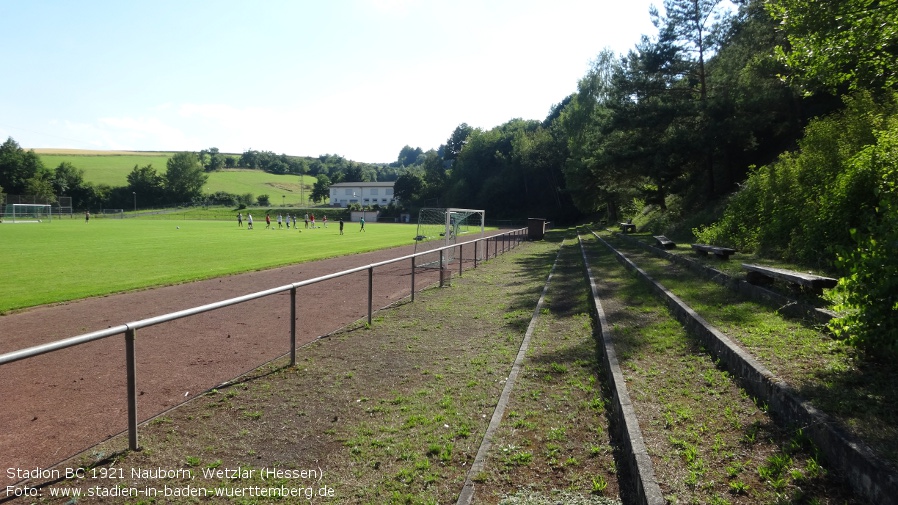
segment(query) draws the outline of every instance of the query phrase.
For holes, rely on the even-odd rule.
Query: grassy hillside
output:
[[[159,172],[164,172],[167,161],[173,153],[163,152],[94,151],[68,150],[35,149],[45,166],[52,170],[64,162],[68,162],[85,172],[85,181],[95,184],[106,184],[112,186],[123,186],[127,185],[126,177],[136,165],[142,166],[151,165]]]
[[[173,153],[169,152],[92,151],[81,150],[35,149],[46,167],[53,169],[63,162],[67,162],[84,171],[85,180],[93,184],[106,184],[113,187],[127,185],[127,176],[135,166],[152,165],[160,175],[165,172],[167,162]],[[307,175],[301,179],[306,188],[300,189],[300,177],[293,175],[274,175],[257,170],[234,169],[211,173],[204,189],[206,193],[224,192],[241,195],[249,193],[255,196],[268,194],[272,205],[291,205],[308,204],[309,195],[316,178]]]
[[[300,188],[300,177],[293,175],[280,175],[270,174],[259,170],[237,169],[231,169],[210,173],[204,189],[206,193],[214,193],[220,191],[236,194],[252,193],[255,197],[264,194],[269,194],[271,205],[280,205],[284,203],[290,205],[297,205],[301,200],[308,204],[309,197],[315,178],[308,176],[303,176],[304,192]]]

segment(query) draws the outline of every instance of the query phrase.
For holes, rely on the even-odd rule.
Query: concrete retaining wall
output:
[[[633,499],[640,505],[665,505],[666,501],[655,478],[651,458],[647,451],[633,406],[626,388],[626,384],[616,356],[611,328],[606,319],[591,270],[581,240],[580,244],[587,275],[590,282],[592,296],[602,340],[601,344],[603,361],[602,365],[606,376],[610,382],[609,388],[611,392],[612,428],[615,437],[620,443],[626,467],[626,474],[630,477],[635,495]]]

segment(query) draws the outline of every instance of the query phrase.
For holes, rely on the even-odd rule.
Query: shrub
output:
[[[862,227],[877,204],[874,175],[869,168],[852,163],[852,158],[868,146],[877,142],[877,132],[883,131],[895,111],[895,100],[879,105],[869,95],[859,94],[846,99],[846,106],[840,113],[813,121],[808,125],[798,151],[784,154],[772,164],[753,170],[740,190],[732,196],[722,218],[715,224],[693,230],[698,240],[821,267],[838,267],[837,254],[855,243],[848,230]]]
[[[863,178],[874,182],[874,193],[878,199],[877,204],[868,215],[864,228],[851,228],[850,233],[855,242],[853,248],[846,248],[838,257],[838,264],[849,273],[840,280],[837,290],[842,302],[836,308],[846,313],[829,324],[835,334],[874,355],[891,356],[898,354],[898,253],[898,154],[898,118],[890,128],[881,134],[876,145],[868,147],[852,160],[852,173],[863,174]]]
[[[895,97],[879,105],[866,93],[846,98],[846,107],[838,114],[813,121],[806,129],[799,151],[785,154],[774,163],[754,170],[740,190],[732,196],[721,219],[714,224],[693,231],[699,241],[728,246],[815,266],[833,268],[843,276],[835,293],[839,302],[835,308],[844,314],[829,325],[835,334],[871,354],[898,355],[898,165],[898,115]]]

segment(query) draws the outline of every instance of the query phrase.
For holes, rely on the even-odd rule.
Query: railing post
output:
[[[296,366],[296,296],[297,290],[295,286],[291,288],[290,295],[290,304],[291,302],[290,311],[291,316],[290,331],[290,366]]]
[[[440,278],[439,285],[441,288],[444,287],[444,250],[440,248],[439,255],[439,261],[440,263],[439,268],[439,272]]]
[[[459,243],[458,263],[459,261],[459,277],[461,277],[463,273],[463,245]]]
[[[368,325],[370,326],[373,320],[372,318],[373,312],[372,308],[373,306],[373,267],[369,267],[368,270]]]
[[[492,257],[497,258],[498,256],[498,240],[494,238],[494,256]]]
[[[414,302],[415,294],[415,278],[416,262],[416,258],[414,255],[411,259],[411,301]]]
[[[135,451],[139,449],[137,427],[137,396],[136,373],[136,351],[135,347],[136,329],[128,328],[125,333],[126,353],[127,386],[128,404],[128,417],[129,449]]]
[[[480,242],[480,240],[474,242],[474,266],[475,270],[477,268],[478,260],[478,246]]]

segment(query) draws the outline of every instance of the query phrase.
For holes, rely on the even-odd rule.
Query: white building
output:
[[[345,183],[338,183],[330,185],[330,202],[332,206],[346,207],[351,204],[357,203],[363,206],[371,206],[375,205],[386,206],[394,200],[394,182],[349,182]]]

